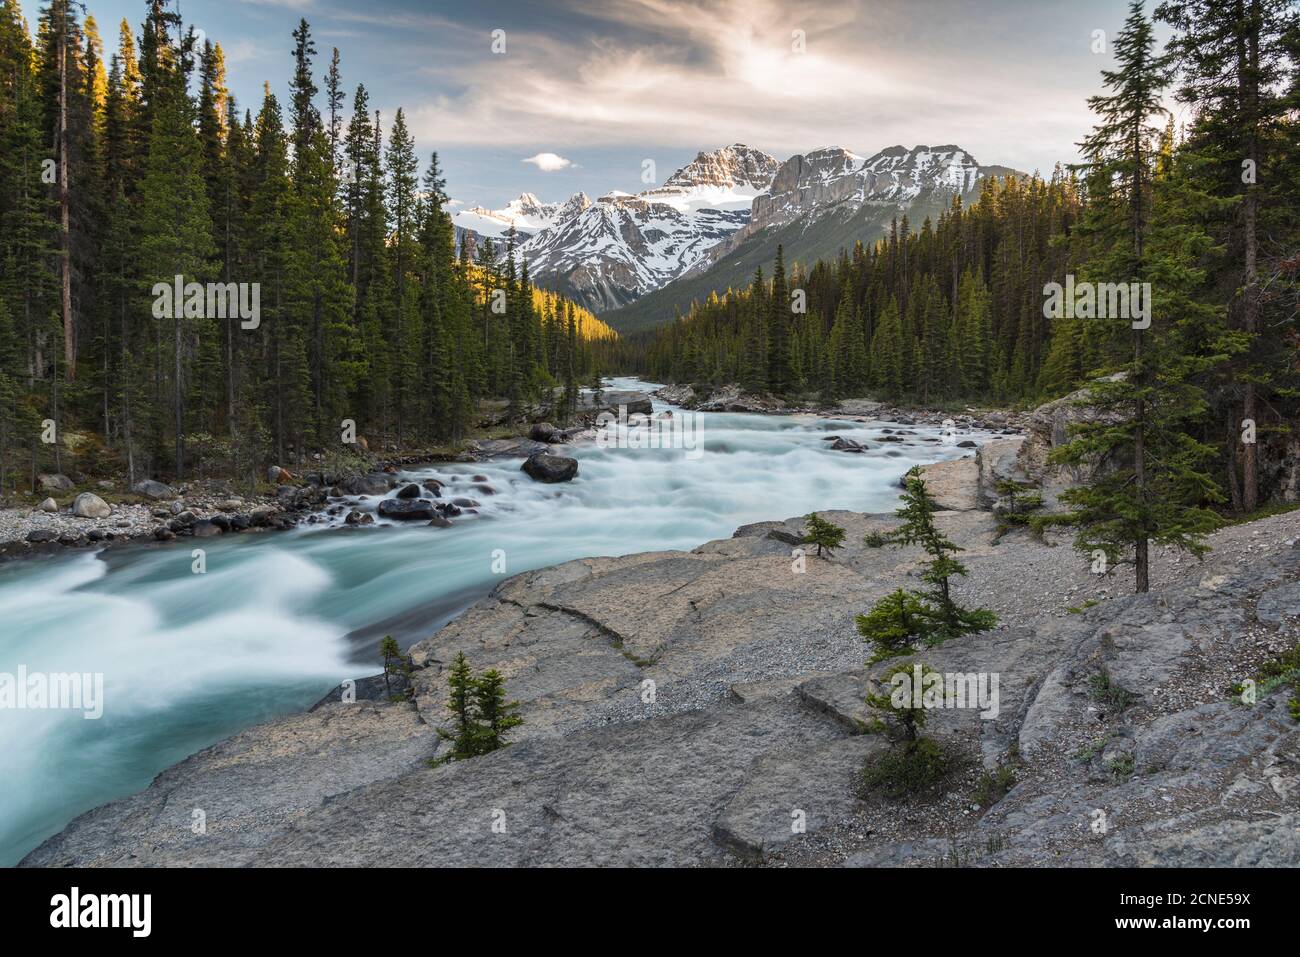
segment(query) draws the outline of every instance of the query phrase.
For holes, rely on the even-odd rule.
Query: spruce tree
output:
[[[476,744],[476,754],[486,754],[506,746],[505,736],[513,728],[523,723],[523,719],[516,714],[520,704],[507,700],[503,677],[496,669],[487,669],[474,681],[473,700],[479,726]]]
[[[802,539],[803,544],[816,546],[818,557],[823,557],[823,553],[829,555],[842,546],[845,530],[821,518],[814,512],[809,515],[806,520],[805,532]]]
[[[768,323],[768,388],[774,395],[785,396],[791,394],[795,384],[795,375],[792,360],[791,331],[791,301],[787,290],[783,248],[778,244],[774,266],[771,299],[769,304]]]
[[[936,643],[968,633],[989,630],[997,624],[997,618],[992,612],[984,609],[967,610],[959,606],[951,595],[951,577],[967,575],[967,568],[953,556],[962,550],[939,530],[935,521],[936,503],[928,491],[924,481],[914,470],[906,478],[902,505],[895,513],[903,520],[901,525],[887,536],[888,541],[898,545],[919,545],[929,558],[922,580],[932,587],[924,594],[929,604],[926,611],[934,626],[928,641]]]
[[[1150,542],[1168,543],[1200,555],[1204,550],[1201,535],[1214,526],[1213,517],[1202,505],[1219,497],[1202,464],[1212,451],[1183,430],[1184,423],[1205,409],[1204,396],[1192,377],[1207,361],[1187,354],[1170,307],[1184,300],[1187,291],[1174,285],[1192,280],[1188,243],[1179,240],[1153,251],[1150,240],[1157,145],[1162,131],[1151,121],[1164,113],[1159,96],[1169,76],[1165,60],[1155,54],[1155,36],[1138,0],[1133,0],[1128,20],[1114,43],[1119,69],[1103,71],[1103,81],[1112,92],[1089,99],[1100,122],[1082,145],[1088,162],[1090,203],[1081,231],[1103,247],[1091,259],[1085,277],[1095,283],[1150,285],[1149,315],[1112,317],[1096,321],[1098,335],[1116,337],[1124,324],[1131,327],[1132,354],[1108,377],[1091,384],[1087,401],[1099,414],[1077,428],[1074,440],[1054,453],[1055,461],[1093,467],[1093,479],[1062,494],[1080,528],[1075,546],[1087,553],[1104,552],[1109,564],[1133,563],[1137,592],[1149,590]]]

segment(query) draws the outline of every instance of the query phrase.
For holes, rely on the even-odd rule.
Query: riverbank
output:
[[[966,761],[937,794],[915,800],[887,800],[863,791],[859,772],[886,748],[881,736],[862,733],[865,690],[882,667],[868,668],[852,618],[894,587],[916,584],[916,550],[864,547],[863,535],[891,527],[893,514],[825,513],[848,531],[845,550],[795,573],[791,553],[803,519],[758,523],[692,550],[579,560],[515,576],[413,650],[412,700],[335,703],[250,729],[174,766],[143,792],[88,813],[27,857],[28,865],[732,865],[1300,865],[1300,727],[1287,714],[1285,688],[1245,706],[1229,690],[1300,639],[1300,513],[1283,515],[1218,531],[1205,563],[1156,548],[1152,594],[1128,595],[1126,581],[1098,576],[1058,533],[1005,532],[990,511],[944,512],[941,527],[960,545],[971,574],[958,585],[958,600],[998,612],[998,629],[929,650],[921,657],[936,671],[1000,675],[999,714],[986,721],[973,710],[936,712],[927,728]],[[511,747],[486,757],[432,769],[427,763],[446,747],[435,732],[445,721],[445,668],[459,650],[478,668],[498,667],[524,718]],[[206,809],[208,832],[196,837],[188,826],[193,807]]]
[[[834,508],[882,511],[895,507],[899,477],[910,467],[968,454],[960,443],[993,439],[987,434],[959,435],[957,445],[945,445],[939,429],[790,416],[703,414],[695,421],[703,430],[703,454],[633,442],[575,442],[561,448],[580,465],[574,480],[551,485],[531,479],[516,458],[406,466],[380,476],[384,491],[323,522],[276,534],[232,534],[120,548],[69,550],[0,568],[0,615],[7,623],[0,649],[0,670],[103,672],[107,705],[101,721],[84,721],[68,713],[23,711],[0,722],[0,747],[7,755],[12,785],[0,791],[0,863],[11,863],[83,811],[140,790],[169,765],[259,723],[309,707],[339,681],[371,675],[378,669],[378,643],[389,634],[404,648],[425,638],[511,575],[589,556],[690,549],[771,516]],[[437,503],[467,497],[481,504],[450,519],[452,527],[407,520],[387,528],[377,509],[411,484],[423,488],[441,486]],[[855,453],[830,450],[834,435],[865,449]],[[352,511],[373,513],[372,525],[346,525]],[[198,544],[204,549],[205,573],[192,554]],[[620,379],[610,386],[630,390],[642,384]],[[673,410],[655,401],[656,416]]]
[[[298,475],[275,464],[267,467],[265,480],[252,492],[239,493],[231,482],[214,479],[173,485],[146,479],[130,489],[111,480],[75,482],[65,474],[40,474],[41,491],[29,495],[30,504],[0,508],[0,560],[56,553],[65,548],[106,547],[247,532],[283,531],[305,524],[329,523],[330,517],[344,513],[360,499],[385,495],[397,485],[396,476],[407,468],[441,462],[475,463],[528,456],[537,452],[561,453],[571,444],[593,441],[596,417],[621,405],[649,412],[649,394],[609,389],[597,402],[589,390],[582,394],[575,424],[562,430],[541,422],[541,410],[534,410],[524,426],[506,424],[501,408],[490,413],[471,434],[453,446],[400,450],[394,447],[377,456],[361,445],[351,446],[347,464],[331,469],[318,460],[315,469]]]

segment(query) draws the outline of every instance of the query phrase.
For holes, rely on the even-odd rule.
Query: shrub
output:
[[[1090,676],[1089,681],[1090,692],[1095,699],[1116,711],[1122,711],[1132,704],[1135,697],[1133,693],[1114,682],[1106,669],[1102,668]]]
[[[867,764],[863,772],[863,781],[867,790],[881,793],[888,797],[897,799],[918,795],[932,790],[952,771],[953,761],[942,745],[930,738],[920,737],[915,740],[892,748]]]

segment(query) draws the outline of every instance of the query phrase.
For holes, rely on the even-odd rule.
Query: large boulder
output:
[[[352,476],[341,482],[340,487],[344,492],[350,495],[385,495],[396,482],[391,476],[381,472],[377,472],[364,475]]]
[[[967,456],[959,459],[937,462],[921,467],[920,472],[928,491],[941,510],[966,511],[978,508],[979,469],[975,457]],[[905,482],[907,475],[900,482]]]
[[[72,511],[73,515],[83,518],[108,518],[111,514],[111,507],[102,499],[93,493],[83,491],[73,500]]]
[[[843,451],[854,453],[865,453],[869,447],[854,440],[838,436],[836,436],[830,439],[831,443],[828,447],[832,450]]]
[[[133,487],[133,492],[154,500],[164,500],[176,498],[176,493],[173,488],[163,483],[150,479],[146,479],[136,483]]]
[[[652,397],[648,393],[633,391],[603,390],[598,401],[594,394],[586,394],[583,398],[581,411],[597,413],[608,411],[617,415],[621,407],[626,410],[626,415],[630,416],[638,414],[649,415],[653,413]]]
[[[528,457],[520,469],[537,481],[548,483],[568,482],[578,474],[578,463],[575,459],[538,452]]]
[[[1008,481],[1022,482],[1028,480],[1028,474],[1021,464],[1021,454],[1025,439],[1018,436],[989,442],[979,448],[974,459],[977,469],[978,506],[987,509],[992,509],[1001,496],[998,487],[1000,483]]]
[[[1098,422],[1116,421],[1118,413],[1105,411],[1089,404],[1090,390],[1085,388],[1036,408],[1025,420],[1027,435],[1018,455],[1018,465],[1034,481],[1040,485],[1045,506],[1050,509],[1056,508],[1060,492],[1072,486],[1091,480],[1097,469],[1091,465],[1070,466],[1051,464],[1048,460],[1054,451],[1072,441],[1074,429],[1079,425]]]
[[[467,444],[465,459],[471,461],[489,460],[503,458],[526,457],[539,452],[549,452],[549,444],[527,438],[520,437],[516,438],[475,440]]]
[[[563,436],[556,437],[557,430],[555,426],[548,422],[541,422],[533,425],[530,430],[529,434],[529,438],[535,441],[546,443],[551,443],[563,440]]]
[[[382,517],[402,521],[408,521],[421,520],[427,522],[434,518],[437,513],[434,503],[424,500],[394,499],[385,499],[379,503],[378,514]]]
[[[47,491],[60,492],[70,491],[74,486],[72,481],[67,476],[60,473],[42,474],[37,476],[42,488]]]
[[[223,530],[218,523],[212,520],[200,520],[195,523],[193,527],[193,536],[200,538],[217,536],[223,533]]]

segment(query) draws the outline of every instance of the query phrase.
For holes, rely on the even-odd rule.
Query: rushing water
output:
[[[920,441],[939,431],[918,427],[908,440],[858,455],[828,450],[828,433],[869,441],[888,423],[841,422],[807,417],[704,414],[701,456],[678,449],[577,447],[581,473],[573,483],[543,486],[522,475],[518,460],[414,469],[405,476],[417,481],[434,476],[482,503],[480,514],[455,518],[455,527],[306,528],[286,533],[249,534],[36,559],[0,566],[0,673],[103,673],[105,705],[98,721],[67,710],[0,710],[0,865],[9,865],[80,812],[146,786],[156,773],[186,756],[259,721],[308,706],[341,680],[376,672],[376,638],[391,633],[404,644],[425,636],[501,580],[493,559],[509,574],[581,557],[689,547],[731,534],[741,524],[834,508],[883,512],[895,504],[898,477],[911,465],[964,454],[964,450]],[[497,494],[488,496],[470,488],[472,475],[484,475]],[[193,573],[191,549],[206,550],[206,574]],[[645,388],[645,383],[619,379],[614,388]]]

